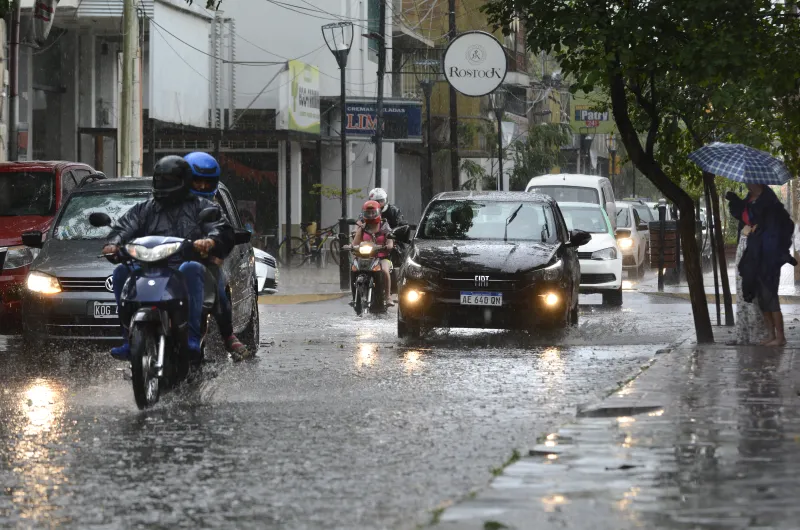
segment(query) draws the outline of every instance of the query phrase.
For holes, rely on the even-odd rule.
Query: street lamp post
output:
[[[502,134],[502,118],[505,110],[507,98],[507,91],[501,87],[500,87],[490,94],[490,102],[496,116],[498,128],[498,161],[499,171],[497,189],[499,191],[503,191],[503,157]]]
[[[340,278],[340,286],[341,290],[350,289],[350,271],[349,254],[344,248],[349,242],[349,226],[347,220],[347,166],[346,115],[346,69],[348,57],[353,38],[353,26],[351,22],[339,22],[322,26],[322,32],[326,45],[335,57],[340,70],[340,118],[341,164],[341,217],[339,221],[339,242],[340,254],[339,258]]]
[[[425,207],[432,198],[433,194],[433,161],[432,138],[431,99],[433,87],[439,79],[440,75],[440,61],[430,57],[426,51],[426,58],[414,62],[414,74],[422,90],[425,100],[426,115],[427,157],[427,173],[426,177],[422,183],[421,190],[422,206]]]

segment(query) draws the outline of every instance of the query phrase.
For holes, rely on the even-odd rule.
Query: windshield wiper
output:
[[[521,203],[516,209],[507,219],[505,224],[504,241],[505,242],[507,242],[507,237],[508,225],[517,217],[518,213],[521,209],[525,203]]]

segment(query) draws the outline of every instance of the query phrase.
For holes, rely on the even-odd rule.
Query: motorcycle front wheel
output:
[[[155,367],[157,363],[158,351],[156,336],[156,331],[153,326],[138,323],[131,329],[130,344],[131,348],[132,380],[134,398],[139,409],[143,410],[156,404],[159,398],[159,381]]]

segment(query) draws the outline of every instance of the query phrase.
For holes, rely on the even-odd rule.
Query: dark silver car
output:
[[[112,275],[115,266],[99,255],[109,229],[92,227],[89,223],[89,215],[94,212],[105,212],[115,221],[137,203],[147,200],[151,195],[152,180],[148,178],[124,178],[103,180],[85,185],[73,193],[57,214],[55,222],[47,233],[31,232],[23,236],[24,244],[42,249],[31,266],[23,294],[23,337],[32,343],[50,339],[120,340],[121,335],[116,305],[113,294]],[[259,337],[257,282],[252,245],[238,244],[224,262],[232,295],[234,331],[239,335]],[[244,228],[228,189],[221,185],[217,200],[236,229]]]

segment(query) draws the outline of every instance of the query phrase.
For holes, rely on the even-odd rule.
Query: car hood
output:
[[[39,231],[46,232],[52,222],[53,217],[37,216],[0,216],[0,246],[7,246],[22,245],[22,240],[21,236],[25,232],[38,230]]]
[[[31,270],[35,270],[58,277],[95,278],[104,278],[112,274],[115,266],[102,257],[98,257],[104,244],[104,240],[76,240],[66,241],[53,239],[46,242],[44,247],[31,266]]]
[[[578,248],[579,252],[593,252],[611,247],[615,248],[617,247],[616,238],[610,234],[606,233],[591,233],[591,240],[586,244]]]
[[[420,265],[446,272],[456,272],[510,274],[527,271],[546,265],[551,262],[559,244],[553,244],[532,242],[474,241],[440,240],[415,240],[409,256]]]

